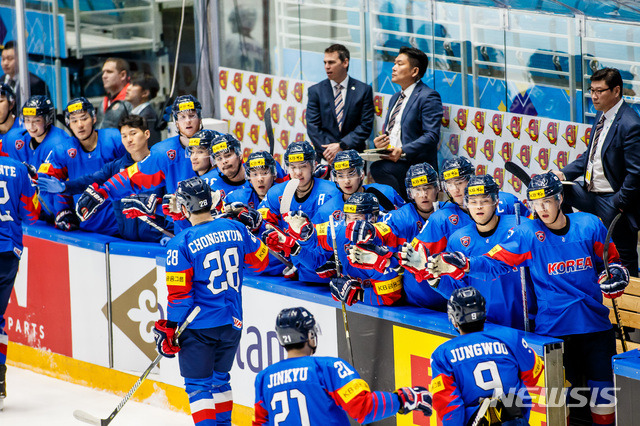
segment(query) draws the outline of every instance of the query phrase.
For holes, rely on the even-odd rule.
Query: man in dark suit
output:
[[[309,88],[307,110],[306,115],[308,135],[315,148],[318,162],[323,158],[331,164],[336,154],[340,151],[352,149],[361,152],[365,149],[367,141],[371,134],[374,120],[373,91],[370,86],[353,78],[348,75],[350,53],[346,47],[338,44],[334,44],[325,50],[324,62],[325,70],[328,78]]]
[[[16,95],[16,104],[20,109],[23,101],[20,99],[19,78],[19,73],[17,56],[15,48],[15,42],[11,40],[5,43],[2,49],[0,65],[4,74],[5,75],[0,76],[0,82],[9,85]],[[30,95],[45,95],[49,96],[49,91],[44,81],[37,76],[30,72],[29,73],[29,79]]]
[[[132,109],[130,114],[139,115],[146,119],[150,136],[148,140],[149,148],[161,140],[161,135],[158,129],[158,119],[157,114],[150,101],[155,98],[159,90],[159,84],[153,75],[146,73],[134,73],[127,88],[125,100],[131,104]]]
[[[594,107],[598,112],[595,119],[596,125],[592,130],[589,145],[586,152],[556,174],[562,180],[573,180],[584,176],[584,185],[565,185],[565,199],[568,204],[580,210],[594,214],[600,217],[607,228],[618,213],[623,213],[612,233],[612,238],[620,254],[621,261],[633,276],[638,276],[638,257],[637,253],[638,233],[638,223],[640,223],[640,117],[622,99],[623,81],[618,69],[606,68],[596,71],[591,77],[591,95]]]
[[[389,148],[391,153],[371,165],[371,173],[376,182],[392,186],[407,200],[406,189],[404,183],[406,172],[412,164],[427,162],[437,170],[437,147],[440,136],[440,129],[443,112],[440,94],[420,81],[428,68],[428,57],[421,50],[411,47],[401,47],[392,70],[392,82],[400,85],[401,91],[393,95],[390,102],[383,133],[374,139],[374,143],[377,148]]]

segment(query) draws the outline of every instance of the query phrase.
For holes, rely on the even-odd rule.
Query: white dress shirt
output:
[[[595,155],[592,163],[587,164],[587,175],[593,182],[593,192],[614,192],[604,173],[602,158],[602,149],[608,133],[619,109],[624,101],[621,98],[620,101],[610,109],[603,114],[605,118],[603,128],[599,136],[598,143],[596,147]]]
[[[394,147],[402,147],[401,136],[401,123],[404,110],[412,93],[418,83],[416,82],[404,90],[405,97],[399,111],[398,115],[397,115],[392,129],[388,129],[389,135],[390,145]],[[395,107],[395,105],[391,108]]]

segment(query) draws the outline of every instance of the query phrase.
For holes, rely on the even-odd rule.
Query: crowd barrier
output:
[[[80,232],[65,233],[41,224],[24,228],[25,249],[7,313],[7,331],[10,337],[9,363],[28,367],[69,381],[124,394],[156,356],[152,332],[153,322],[165,315],[167,291],[164,279],[164,249],[156,244],[123,241],[116,238]],[[284,358],[284,352],[278,343],[274,329],[276,314],[285,307],[305,306],[316,316],[322,331],[317,354],[348,358],[340,305],[332,299],[325,286],[286,281],[281,278],[245,276],[243,292],[244,317],[243,335],[232,370],[232,384],[234,391],[234,423],[242,425],[250,424],[254,394],[253,384],[257,372]],[[359,304],[349,308],[349,324],[353,341],[355,367],[374,389],[392,390],[400,386],[417,385],[428,386],[431,380],[430,355],[437,346],[456,334],[448,322],[446,314],[413,307],[373,307]],[[546,369],[540,381],[531,419],[531,425],[562,424],[564,417],[564,403],[546,403],[547,388],[563,386],[562,345],[558,339],[529,334],[527,339],[533,349],[544,358]],[[188,405],[175,359],[164,359],[136,395],[137,400],[150,401],[188,412]],[[429,419],[416,413],[386,420],[382,425],[437,425],[436,416]],[[104,407],[105,416],[114,407]],[[501,328],[488,324],[489,330]]]

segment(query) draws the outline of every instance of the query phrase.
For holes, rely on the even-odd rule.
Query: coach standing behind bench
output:
[[[605,68],[592,73],[590,91],[594,107],[598,111],[587,151],[559,172],[554,172],[562,180],[571,180],[584,176],[585,185],[565,185],[565,201],[573,207],[599,216],[607,228],[619,212],[624,213],[612,233],[612,238],[619,252],[622,264],[627,267],[631,275],[638,276],[638,257],[637,253],[638,233],[638,224],[640,220],[640,116],[622,100],[623,81],[619,71],[612,68]]]
[[[377,183],[390,185],[407,200],[406,189],[404,183],[406,172],[412,164],[427,162],[437,170],[437,147],[440,136],[440,129],[443,112],[440,95],[421,81],[428,67],[428,58],[424,52],[412,47],[403,47],[396,58],[392,73],[392,82],[400,85],[401,91],[393,95],[390,101],[383,134],[374,138],[374,143],[377,148],[391,147],[392,152],[382,160],[374,162],[371,166],[371,173]],[[403,153],[407,156],[400,158]]]
[[[353,149],[361,153],[366,147],[366,141],[370,138],[374,120],[373,92],[371,86],[353,78],[348,75],[350,52],[344,45],[335,44],[325,49],[324,62],[325,71],[328,78],[309,88],[306,118],[308,135],[316,150],[318,163],[324,157],[331,165],[336,154],[341,151]]]

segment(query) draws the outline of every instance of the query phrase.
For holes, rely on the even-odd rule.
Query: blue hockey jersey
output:
[[[349,415],[361,423],[370,423],[395,415],[401,407],[399,397],[390,392],[370,391],[369,385],[362,379],[354,368],[341,358],[328,357],[302,356],[283,360],[266,368],[257,375],[255,383],[255,417],[253,425],[294,426],[304,425],[315,426],[349,426]]]

